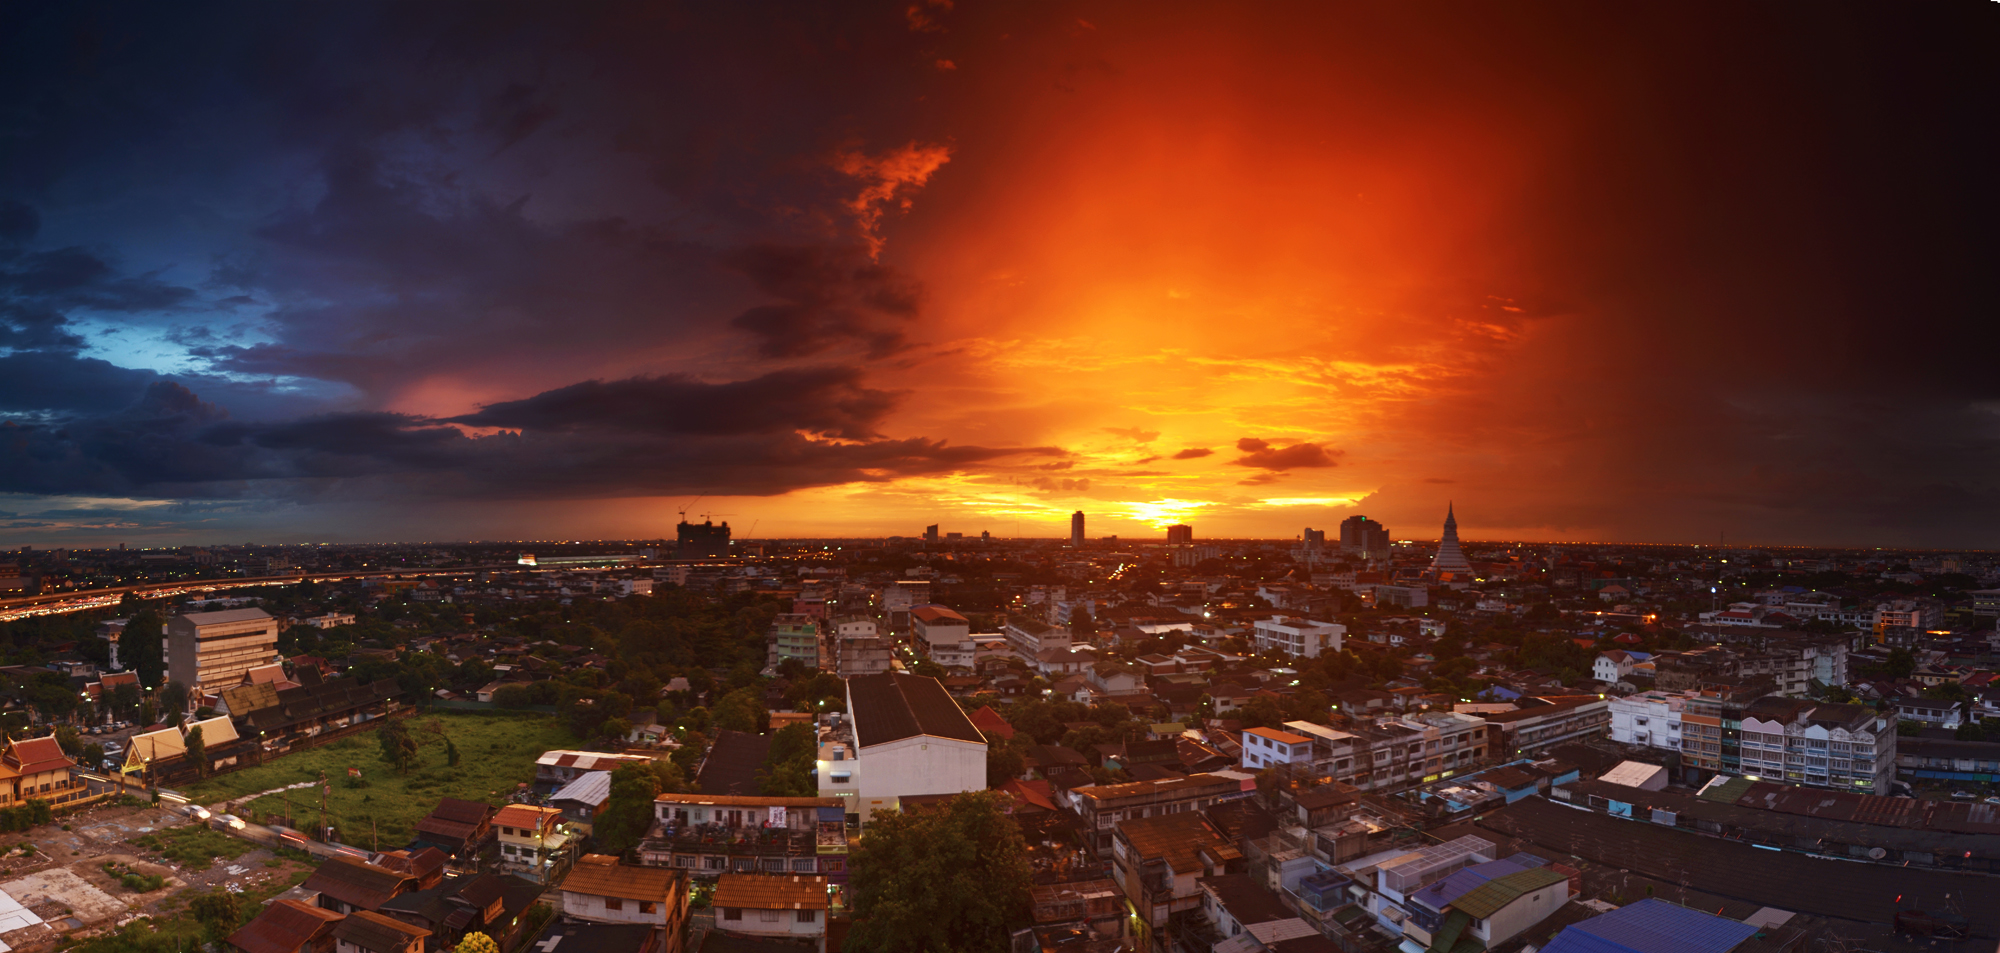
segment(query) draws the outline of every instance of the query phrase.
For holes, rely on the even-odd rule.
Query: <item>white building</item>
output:
[[[1616,683],[1630,675],[1638,663],[1649,657],[1620,650],[1613,650],[1600,653],[1594,664],[1594,676],[1596,680],[1608,683]]]
[[[1316,622],[1302,618],[1281,616],[1255,622],[1253,633],[1253,649],[1259,653],[1274,653],[1296,658],[1316,658],[1323,652],[1340,652],[1347,627],[1339,624]]]
[[[619,863],[616,857],[588,853],[577,859],[561,885],[561,911],[566,917],[599,923],[652,925],[666,931],[666,936],[679,937],[689,904],[689,871],[658,867],[636,866]]]
[[[1259,770],[1273,765],[1309,761],[1312,753],[1312,740],[1306,736],[1276,729],[1258,727],[1243,732],[1241,766],[1249,770]]]
[[[913,607],[909,611],[911,626],[917,648],[925,657],[947,668],[970,668],[974,660],[974,646],[970,636],[970,623],[964,616],[943,605],[926,604]]]
[[[817,767],[819,796],[841,798],[848,812],[865,825],[875,811],[898,807],[898,798],[915,795],[952,794],[986,789],[986,745],[984,737],[937,680],[898,672],[847,678],[848,715],[832,715],[821,731]]]
[[[1067,627],[1049,624],[1023,612],[1011,615],[1004,629],[1004,633],[1017,656],[1032,664],[1045,649],[1069,649],[1072,644],[1071,632]]]
[[[1649,691],[1625,697],[1607,699],[1611,722],[1610,737],[1616,743],[1648,746],[1677,751],[1681,749],[1681,718],[1686,695],[1657,691]]]

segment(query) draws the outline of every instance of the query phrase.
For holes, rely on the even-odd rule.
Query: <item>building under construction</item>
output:
[[[731,529],[726,521],[718,525],[709,520],[697,525],[683,520],[677,524],[677,548],[676,557],[682,559],[720,558],[730,555]]]

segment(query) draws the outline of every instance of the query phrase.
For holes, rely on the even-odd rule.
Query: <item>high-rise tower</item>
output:
[[[1082,548],[1085,540],[1085,515],[1083,511],[1076,511],[1071,517],[1071,543],[1073,548]]]
[[[1448,503],[1448,511],[1438,551],[1431,564],[1431,569],[1441,574],[1471,574],[1472,567],[1460,548],[1454,507]]]

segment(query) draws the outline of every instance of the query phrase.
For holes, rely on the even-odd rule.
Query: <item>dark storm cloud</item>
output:
[[[1235,465],[1253,467],[1274,471],[1286,471],[1291,469],[1332,467],[1337,465],[1335,458],[1340,451],[1329,451],[1320,444],[1300,443],[1282,448],[1274,447],[1267,441],[1257,438],[1242,438],[1237,443],[1237,449],[1246,454],[1231,462]]]
[[[123,368],[104,360],[48,351],[24,350],[0,357],[0,413],[42,411],[86,413],[107,413],[130,405],[158,375],[152,371]],[[0,334],[0,343],[7,343],[4,334]]]
[[[1211,456],[1215,451],[1209,448],[1186,448],[1172,455],[1172,459],[1178,460],[1195,459]]]
[[[561,432],[620,430],[642,433],[715,435],[775,433],[801,429],[852,440],[877,439],[876,426],[896,402],[896,394],[862,386],[863,374],[854,368],[825,367],[776,371],[751,380],[712,384],[681,376],[635,378],[616,381],[589,381],[550,391],[523,400],[487,405],[477,412],[449,420],[470,426]]]
[[[769,358],[806,357],[844,345],[857,345],[870,357],[887,357],[905,346],[904,326],[918,315],[922,293],[916,281],[870,259],[862,248],[842,246],[791,246],[757,245],[727,255],[724,261],[747,276],[758,290],[784,303],[756,306],[735,317],[730,324],[755,336],[759,352]]]
[[[1060,455],[1056,448],[953,446],[944,441],[874,437],[868,426],[894,402],[894,396],[862,387],[852,371],[821,369],[711,385],[676,378],[589,382],[490,407],[455,422],[381,411],[325,414],[262,423],[236,421],[176,381],[154,380],[131,405],[111,413],[0,424],[0,492],[121,494],[139,497],[222,498],[265,496],[307,497],[330,492],[394,492],[403,497],[471,499],[582,498],[723,490],[762,496],[807,487],[957,471],[1020,455]],[[492,436],[467,436],[454,422],[510,428]],[[749,406],[730,411],[708,399],[735,399]],[[633,406],[657,398],[666,409]],[[718,414],[718,419],[696,420],[687,415]]]

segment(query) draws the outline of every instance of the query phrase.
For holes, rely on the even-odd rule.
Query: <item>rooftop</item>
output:
[[[761,909],[824,909],[828,907],[827,878],[818,876],[745,874],[725,873],[719,877],[711,902],[713,906]]]
[[[936,679],[893,672],[855,676],[848,679],[848,691],[858,744],[868,747],[920,736],[928,736],[984,744],[986,739]]]

